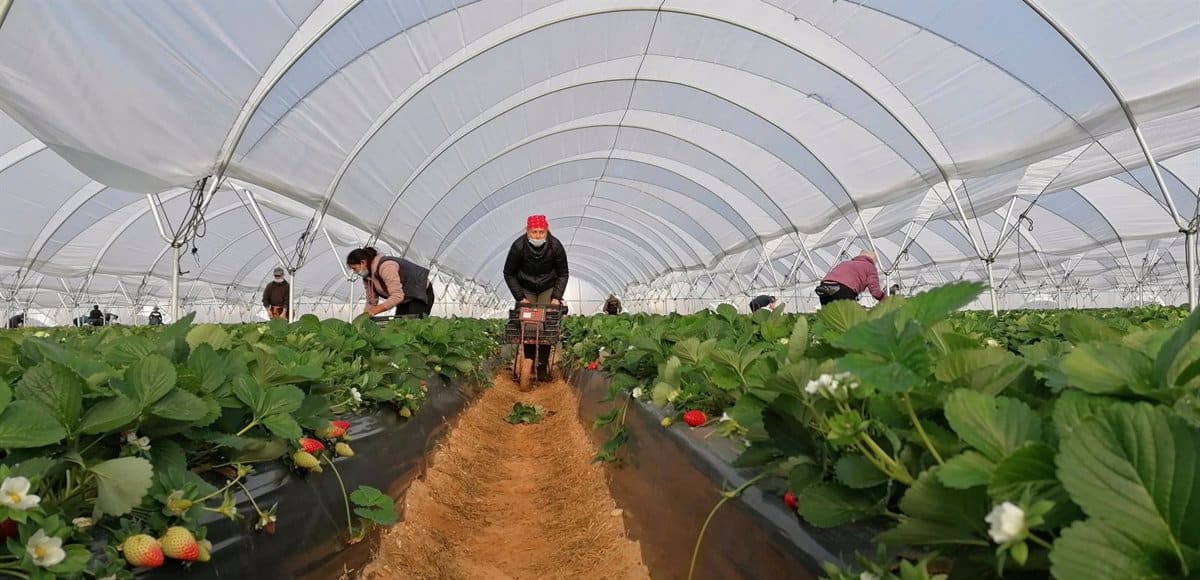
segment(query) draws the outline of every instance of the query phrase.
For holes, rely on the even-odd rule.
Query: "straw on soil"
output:
[[[521,393],[508,375],[502,372],[491,387],[465,413],[436,456],[436,460],[422,481],[415,481],[406,498],[405,521],[385,534],[377,558],[361,575],[367,580],[422,579],[483,579],[584,578],[628,580],[649,578],[637,544],[626,537],[623,522],[605,485],[603,468],[590,462],[595,449],[575,414],[577,403],[573,392],[563,381],[540,385],[531,393]],[[532,425],[509,425],[504,419],[517,401],[541,405],[555,413]]]

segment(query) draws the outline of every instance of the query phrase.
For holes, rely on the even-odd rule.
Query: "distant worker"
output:
[[[155,307],[153,307],[151,312],[148,316],[148,324],[151,326],[158,326],[163,325],[163,318],[159,309],[156,305]]]
[[[394,308],[394,316],[415,316],[425,318],[431,314],[435,298],[433,286],[429,279],[429,270],[403,258],[380,255],[374,247],[366,247],[350,251],[346,265],[363,279],[366,299],[364,313],[373,317]]]
[[[104,315],[99,306],[98,305],[94,305],[88,316],[89,323],[93,326],[103,326],[104,322]]]
[[[12,329],[23,328],[25,325],[25,313],[19,313],[9,319],[8,324],[8,328]]]
[[[271,319],[289,319],[290,284],[284,277],[285,271],[281,268],[275,268],[273,273],[274,279],[266,285],[262,297],[262,306],[266,308]]]
[[[880,287],[875,253],[869,250],[865,250],[853,259],[839,263],[826,275],[815,291],[822,306],[837,300],[857,300],[860,293],[867,289],[878,302],[884,300],[886,295]]]
[[[622,310],[621,301],[612,294],[609,295],[603,307],[604,312],[609,315],[618,315]]]
[[[893,284],[889,289],[889,296],[896,296],[900,294],[900,284]]]
[[[104,325],[114,325],[119,324],[119,316],[110,312],[106,312],[104,315]]]
[[[777,298],[774,296],[764,295],[760,295],[752,299],[749,304],[751,312],[755,312],[760,309],[765,308],[769,310],[774,310],[777,303]]]

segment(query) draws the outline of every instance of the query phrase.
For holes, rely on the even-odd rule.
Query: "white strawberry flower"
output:
[[[788,345],[790,340],[786,337],[782,338],[781,338],[777,341],[782,345]]]
[[[994,508],[985,518],[985,522],[990,525],[989,535],[998,544],[1006,544],[1023,536],[1026,530],[1025,513],[1018,505],[1005,501]]]
[[[125,439],[127,444],[142,451],[149,451],[151,447],[149,438],[144,436],[139,437],[135,431],[125,432]]]
[[[0,505],[19,510],[26,510],[39,506],[41,498],[37,495],[28,493],[32,484],[26,477],[11,477],[5,478],[0,487]]]
[[[733,419],[727,414],[729,413],[723,413],[721,417],[719,418],[718,422],[723,422],[730,421]]]
[[[56,537],[48,536],[44,529],[39,529],[29,540],[26,545],[26,551],[32,558],[35,564],[42,567],[52,567],[62,562],[66,556],[65,552],[62,548],[63,539]]]
[[[353,399],[357,403],[362,403],[363,399],[361,394],[357,388],[351,387],[351,395]]]
[[[999,342],[993,338],[988,338],[985,342],[986,347],[996,348],[1001,346]]]
[[[632,395],[635,399],[639,399],[642,397],[644,390],[640,387],[635,387],[632,391]]]
[[[76,529],[83,530],[92,527],[94,523],[93,519],[88,517],[77,517],[72,520],[72,523]]]

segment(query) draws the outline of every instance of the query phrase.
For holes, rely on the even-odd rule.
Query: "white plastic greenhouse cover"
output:
[[[593,299],[614,291],[637,309],[682,309],[768,292],[793,296],[809,307],[812,286],[832,264],[867,247],[876,249],[886,275],[909,291],[959,279],[993,280],[1004,306],[1185,301],[1200,192],[1200,3],[1190,0],[264,0],[58,2],[0,0],[0,233],[0,295],[10,307],[65,307],[106,299],[138,309],[165,299],[173,259],[154,216],[175,231],[196,201],[207,211],[183,250],[181,295],[187,305],[250,306],[276,264],[294,266],[302,301],[344,303],[353,299],[340,261],[350,247],[371,242],[437,269],[440,301],[496,310],[508,301],[501,274],[504,252],[530,213],[544,213],[568,248],[572,275]]]

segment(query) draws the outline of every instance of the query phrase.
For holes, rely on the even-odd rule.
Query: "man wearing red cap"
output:
[[[521,303],[546,304],[560,305],[564,295],[569,277],[568,264],[565,248],[557,238],[550,234],[547,220],[544,215],[530,215],[527,221],[527,231],[511,245],[503,271],[506,282],[514,298]]]
[[[547,220],[544,215],[532,215],[528,217],[526,233],[514,241],[510,248],[503,271],[508,286],[517,303],[561,305],[569,277],[567,255],[564,247],[558,239],[550,234]],[[548,363],[549,349],[541,349],[536,371],[543,381],[549,374]],[[527,347],[527,356],[533,357],[532,349]]]

